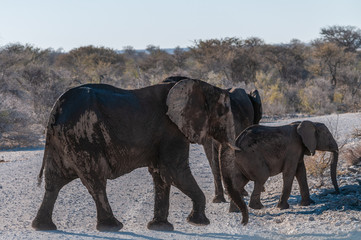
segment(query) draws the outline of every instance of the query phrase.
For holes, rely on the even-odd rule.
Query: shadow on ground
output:
[[[311,197],[315,202],[315,203],[309,206],[297,208],[292,208],[296,205],[298,205],[301,200],[301,195],[291,195],[289,201],[290,209],[281,210],[277,213],[265,213],[265,215],[274,216],[272,217],[279,216],[286,214],[314,214],[319,215],[326,211],[361,211],[361,185],[347,185],[340,187],[340,194],[338,194],[332,189],[325,189],[316,194],[312,194]],[[265,207],[275,207],[274,202],[279,200],[279,196],[272,196],[272,204],[271,201],[266,201]]]

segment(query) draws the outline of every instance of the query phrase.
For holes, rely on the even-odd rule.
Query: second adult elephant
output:
[[[193,208],[187,219],[191,223],[199,225],[210,224],[205,214],[205,197],[191,173],[188,162],[190,142],[204,144],[206,139],[215,138],[228,152],[226,162],[233,162],[235,155],[232,149],[235,139],[235,133],[230,101],[228,92],[198,80],[188,79],[175,83],[161,84],[134,90],[125,90],[102,84],[88,84],[68,90],[56,102],[52,110],[47,128],[44,156],[39,179],[45,169],[45,191],[44,198],[32,225],[37,230],[53,230],[57,228],[52,219],[54,205],[60,189],[78,177],[94,199],[97,211],[97,229],[101,231],[118,231],[123,225],[114,216],[107,197],[106,188],[107,179],[114,179],[141,167],[148,167],[154,182],[154,219],[148,223],[148,228],[154,230],[173,230],[173,225],[168,222],[170,186],[175,186],[192,199]],[[246,224],[248,220],[247,207],[229,180],[226,187],[231,197],[242,211],[243,219],[242,223]],[[230,179],[231,173],[225,169],[224,175],[226,179]]]
[[[241,88],[233,88],[228,90],[229,94],[231,103],[231,109],[233,114],[235,127],[236,135],[240,134],[245,128],[249,126],[254,124],[258,124],[262,117],[262,108],[261,99],[259,94],[257,90],[252,91],[251,93],[247,94],[245,90]],[[220,170],[220,162],[223,159],[219,159],[219,149],[220,145],[219,142],[213,139],[208,139],[203,146],[208,160],[210,164],[213,176],[214,176],[215,193],[215,197],[213,199],[213,203],[226,202],[224,194]],[[245,195],[248,193],[242,190],[242,194]]]
[[[236,138],[236,146],[240,149],[236,151],[236,160],[234,167],[242,171],[242,175],[237,175],[237,188],[242,189],[249,180],[254,181],[254,189],[251,196],[249,206],[255,209],[259,209],[263,207],[260,201],[260,195],[264,184],[268,178],[282,172],[283,176],[283,188],[281,197],[278,204],[278,208],[285,209],[289,207],[287,201],[290,195],[293,182],[295,175],[299,185],[301,194],[301,205],[305,206],[313,203],[309,193],[305,165],[303,159],[304,155],[314,155],[316,150],[331,152],[331,179],[337,193],[339,190],[336,177],[336,171],[338,159],[338,146],[331,133],[325,125],[321,123],[308,121],[297,122],[287,125],[274,127],[255,125],[247,128]]]

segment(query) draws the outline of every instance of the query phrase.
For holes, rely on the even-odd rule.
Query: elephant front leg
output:
[[[215,196],[213,199],[213,203],[217,203],[226,202],[226,200],[224,196],[224,192],[220,173],[220,170],[218,158],[218,152],[216,148],[212,145],[215,144],[212,139],[209,139],[204,145],[204,150],[205,152],[211,168],[214,179],[215,192]]]
[[[154,184],[155,197],[154,202],[154,216],[153,220],[149,222],[147,226],[149,230],[166,231],[173,231],[174,229],[173,224],[169,223],[167,219],[169,214],[169,201],[170,189],[170,185],[165,182],[161,179],[160,174],[154,171],[152,170],[154,169],[149,168],[149,172],[150,172],[153,178]]]
[[[81,177],[81,180],[88,190],[92,197],[95,202],[97,211],[97,224],[96,228],[100,231],[116,231],[120,230],[123,226],[123,224],[117,220],[114,216],[107,197],[106,190],[106,179],[97,179],[91,178]]]
[[[187,166],[181,171],[178,169],[172,169],[171,172],[173,181],[175,186],[185,194],[192,199],[193,204],[193,208],[187,219],[188,222],[195,225],[208,225],[210,222],[208,218],[206,217],[205,212],[206,199],[202,191],[199,187],[192,174],[191,173],[189,166]]]
[[[307,178],[305,165],[303,159],[303,155],[301,161],[299,161],[296,173],[296,178],[298,182],[300,189],[301,197],[301,201],[300,205],[305,206],[315,203],[310,197],[308,184],[307,182]]]

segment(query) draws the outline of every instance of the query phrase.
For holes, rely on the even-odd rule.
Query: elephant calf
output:
[[[263,207],[260,201],[260,194],[267,179],[282,172],[283,176],[283,188],[281,197],[278,204],[278,208],[285,209],[289,208],[287,201],[290,195],[293,181],[295,176],[299,184],[302,199],[300,204],[304,206],[314,203],[310,196],[307,182],[306,171],[303,159],[304,155],[313,155],[316,150],[332,152],[331,169],[331,178],[336,192],[339,192],[336,177],[336,172],[338,157],[338,145],[327,127],[321,123],[306,121],[301,122],[295,122],[288,125],[273,127],[268,126],[254,125],[245,129],[236,139],[236,146],[240,149],[236,151],[236,158],[235,167],[241,170],[242,174],[237,176],[239,190],[243,189],[249,180],[254,181],[254,189],[250,199],[249,206],[254,209],[259,209]],[[232,205],[230,211],[237,211]]]

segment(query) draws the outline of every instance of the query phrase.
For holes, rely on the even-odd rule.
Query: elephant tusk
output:
[[[237,151],[241,151],[241,149],[234,145],[230,143],[227,143],[227,144],[232,150]]]

